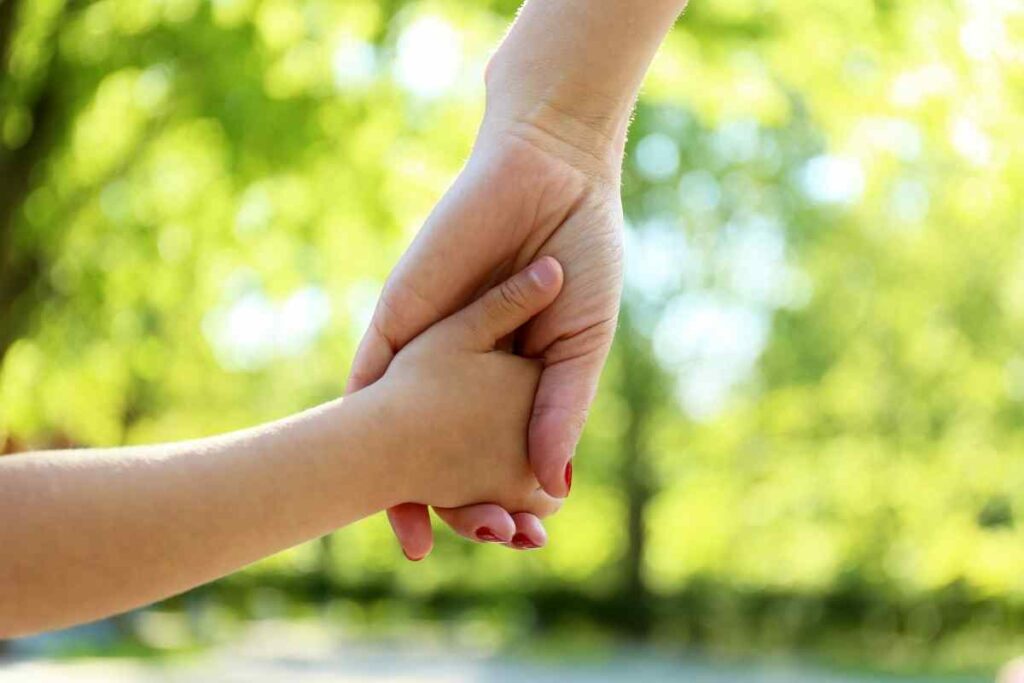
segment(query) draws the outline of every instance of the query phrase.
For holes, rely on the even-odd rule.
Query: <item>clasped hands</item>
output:
[[[534,361],[540,371],[534,382],[495,384],[504,401],[470,392],[448,398],[434,407],[475,404],[506,415],[479,414],[481,424],[494,425],[526,408],[515,423],[520,431],[504,434],[499,430],[479,447],[527,460],[539,492],[534,505],[502,506],[498,492],[484,501],[455,508],[435,507],[435,512],[458,534],[475,541],[502,543],[518,550],[542,547],[548,539],[539,518],[556,510],[572,484],[572,458],[610,348],[618,314],[622,275],[621,222],[617,164],[603,164],[534,123],[485,121],[470,159],[386,282],[369,327],[355,357],[346,393],[357,393],[381,379],[431,326],[470,305],[488,290],[533,263],[544,273],[557,269],[561,294],[521,327],[507,331],[497,347]],[[429,554],[434,541],[427,507],[416,500],[389,507],[389,519],[408,559],[419,560]],[[479,476],[479,472],[455,472],[452,477]],[[481,461],[493,463],[493,453],[480,453]],[[509,440],[522,437],[526,453]],[[424,407],[423,420],[430,420],[429,406]]]
[[[526,3],[486,69],[486,111],[473,151],[462,173],[441,200],[387,282],[352,369],[347,391],[357,392],[382,378],[396,354],[427,328],[474,301],[489,288],[541,257],[554,256],[564,272],[564,286],[555,301],[503,341],[502,347],[541,362],[541,372],[525,429],[528,462],[541,489],[557,500],[568,495],[572,477],[572,457],[611,344],[618,317],[622,282],[622,214],[619,182],[630,113],[646,71],[658,47],[685,6],[687,0],[600,0],[554,0]],[[509,508],[488,502],[449,509],[434,509],[457,533],[476,541],[499,541],[518,548],[541,547],[547,540],[535,510]],[[428,509],[414,502],[391,506],[388,518],[408,558],[423,559],[433,547]]]

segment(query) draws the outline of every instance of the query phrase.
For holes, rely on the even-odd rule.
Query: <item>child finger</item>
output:
[[[471,338],[473,344],[485,349],[493,349],[496,342],[514,331],[542,311],[554,301],[561,289],[563,281],[563,271],[558,261],[551,257],[543,257],[515,275],[488,291],[480,298],[454,317]]]

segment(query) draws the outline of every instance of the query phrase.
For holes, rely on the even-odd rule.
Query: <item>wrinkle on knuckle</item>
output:
[[[502,311],[511,313],[522,309],[525,307],[527,299],[526,294],[521,284],[514,279],[505,281],[498,289],[498,299],[499,305]]]
[[[595,372],[599,373],[611,348],[618,325],[618,308],[579,329],[566,332],[556,338],[550,345],[547,352],[548,367],[561,363],[590,359],[585,367],[580,368],[581,373]]]

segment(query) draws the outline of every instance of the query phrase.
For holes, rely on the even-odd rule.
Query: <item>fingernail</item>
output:
[[[420,558],[413,557],[406,552],[404,548],[403,547],[402,551],[406,558],[410,561],[415,562],[419,562],[423,560],[425,556],[423,557],[418,557]]]
[[[487,542],[505,542],[488,527],[481,527],[476,530],[475,535],[479,540]]]
[[[533,549],[541,547],[536,544],[528,537],[524,534],[520,533],[516,533],[513,537],[511,541],[512,546],[517,549]]]
[[[544,259],[532,265],[529,270],[529,274],[536,284],[543,289],[549,288],[555,284],[557,280],[557,274],[552,264],[549,259]]]
[[[566,485],[566,495],[568,495],[571,490],[573,473],[573,467],[571,459],[567,464],[565,469],[564,476],[565,481]]]

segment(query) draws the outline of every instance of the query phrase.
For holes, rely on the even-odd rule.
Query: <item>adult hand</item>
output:
[[[396,351],[437,320],[466,305],[486,289],[541,255],[553,255],[564,267],[565,285],[556,302],[509,340],[520,353],[545,360],[529,430],[530,460],[538,481],[551,496],[567,496],[572,481],[571,461],[617,322],[622,279],[620,165],[630,113],[642,78],[657,48],[685,5],[687,0],[529,0],[489,65],[487,77],[487,113],[471,158],[387,282],[368,331],[358,351],[348,389],[354,391],[380,378]],[[537,547],[546,541],[538,519],[487,505],[439,512],[458,533],[479,540],[509,541],[513,547]],[[422,506],[403,505],[388,511],[391,522],[408,557],[419,560],[431,550],[432,538],[428,513]]]

